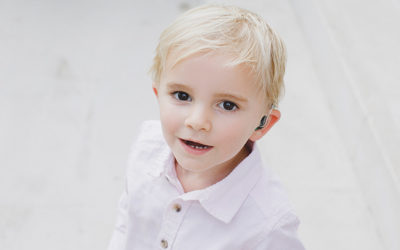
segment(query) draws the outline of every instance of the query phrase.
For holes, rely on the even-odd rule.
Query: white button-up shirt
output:
[[[163,137],[159,121],[150,121],[143,123],[141,131],[132,149],[128,165],[126,179],[126,186],[119,203],[116,227],[109,246],[109,250],[129,250],[133,249],[144,250],[150,249],[201,250],[255,250],[259,249],[272,250],[300,250],[304,249],[296,234],[299,221],[294,214],[283,189],[278,181],[269,170],[263,167],[259,151],[255,145],[252,151],[229,175],[219,182],[204,189],[185,193],[176,175],[173,155]]]

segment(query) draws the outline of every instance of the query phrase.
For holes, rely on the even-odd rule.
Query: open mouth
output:
[[[194,149],[200,150],[204,150],[207,149],[212,148],[212,146],[206,145],[196,142],[188,140],[185,140],[181,139],[182,142],[188,146]]]

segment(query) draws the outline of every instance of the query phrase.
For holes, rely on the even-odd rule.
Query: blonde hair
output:
[[[265,93],[268,103],[277,105],[284,86],[283,82],[286,60],[286,50],[283,41],[274,31],[259,15],[244,9],[233,6],[209,5],[204,5],[199,7],[189,10],[176,19],[171,25],[164,30],[160,37],[159,43],[156,49],[156,54],[153,60],[153,64],[149,72],[155,84],[159,84],[162,72],[165,70],[167,58],[172,52],[178,52],[176,58],[169,58],[173,66],[192,55],[199,53],[207,53],[216,51],[225,53],[232,58],[230,66],[241,65],[246,65],[254,76],[255,82],[260,89]]]

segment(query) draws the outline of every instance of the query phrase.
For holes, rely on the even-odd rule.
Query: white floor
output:
[[[111,1],[22,1],[0,0],[0,249],[14,250],[29,249],[86,250],[105,249],[114,225],[116,204],[123,186],[123,177],[129,148],[140,121],[159,117],[156,101],[152,94],[150,77],[146,75],[160,33],[182,10],[208,1]],[[240,1],[230,1],[263,15],[279,32],[286,42],[289,54],[286,82],[286,94],[281,104],[282,120],[261,143],[265,161],[277,172],[286,186],[302,222],[299,233],[307,249],[344,250],[400,250],[400,153],[400,84],[400,48],[400,4],[399,0],[365,1],[324,0]]]

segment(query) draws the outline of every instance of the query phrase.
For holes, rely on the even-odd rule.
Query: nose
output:
[[[210,111],[200,105],[193,107],[188,115],[185,120],[185,126],[197,131],[202,131],[206,132],[210,131],[212,127]]]

